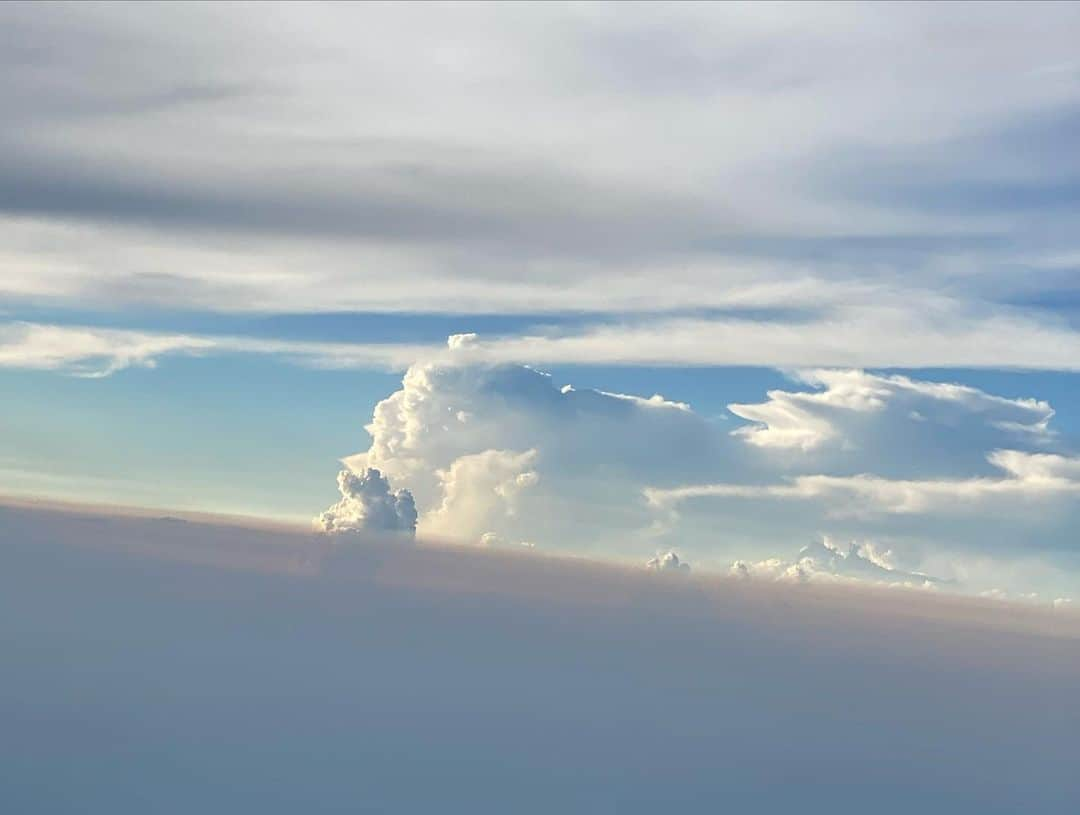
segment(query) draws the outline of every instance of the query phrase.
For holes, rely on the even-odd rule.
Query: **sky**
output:
[[[498,549],[544,552],[781,581],[866,582],[1064,607],[1080,600],[1080,242],[1075,225],[1080,199],[1080,5],[1062,4],[78,4],[4,4],[0,10],[0,491],[3,495],[248,515],[312,526],[343,542],[359,533],[390,532]]]

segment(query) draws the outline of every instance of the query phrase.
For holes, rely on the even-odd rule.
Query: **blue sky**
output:
[[[1073,536],[1080,497],[1080,245],[1077,238],[1080,13],[1075,5],[431,6],[8,6],[0,16],[0,394],[0,493],[269,516],[308,523],[341,497],[329,517],[351,530],[369,520],[366,498],[336,489],[341,458],[357,474],[372,466],[415,499],[420,535],[640,561],[673,549],[701,570],[844,579],[865,560],[880,580],[1054,601],[1080,595],[1080,555]],[[798,555],[813,540],[828,541],[826,554]]]

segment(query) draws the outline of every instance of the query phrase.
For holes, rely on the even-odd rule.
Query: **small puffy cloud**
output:
[[[681,561],[678,555],[673,551],[669,551],[665,553],[659,553],[655,556],[647,561],[645,565],[647,569],[662,572],[687,572],[690,568],[689,564]]]
[[[450,351],[459,351],[478,347],[478,334],[474,333],[462,333],[450,335],[447,340],[447,346]]]
[[[479,542],[481,546],[488,547],[500,547],[514,545],[494,532],[486,532],[480,536]],[[518,541],[516,545],[527,549],[531,549],[535,548],[535,544],[526,540]]]
[[[378,469],[368,468],[359,473],[343,470],[338,474],[338,486],[342,499],[315,519],[316,528],[329,534],[392,533],[413,536],[416,530],[417,514],[413,497],[407,489],[392,490],[389,481]]]

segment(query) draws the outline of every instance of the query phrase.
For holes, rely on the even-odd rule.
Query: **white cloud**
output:
[[[488,531],[481,535],[479,541],[480,546],[491,547],[518,546],[527,549],[535,549],[535,543],[525,540],[515,542],[507,540],[496,533]]]
[[[1058,370],[1080,370],[1080,333],[1054,318],[1012,310],[971,310],[958,301],[938,299],[928,307],[925,295],[910,303],[893,291],[884,303],[873,298],[853,304],[832,304],[793,323],[789,318],[711,317],[707,319],[646,316],[617,323],[583,321],[570,327],[484,337],[474,334],[452,335],[445,344],[337,343],[221,335],[174,334],[20,322],[0,324],[0,367],[40,368],[76,372],[89,369],[104,374],[135,364],[148,364],[165,355],[243,353],[273,355],[310,366],[403,370],[416,361],[465,364],[743,365],[798,369],[821,367],[1011,367]],[[831,377],[816,384],[827,386],[826,394],[815,399],[800,398],[787,407],[798,408],[797,426],[787,432],[779,416],[780,405],[736,406],[750,417],[765,408],[774,430],[759,442],[777,443],[784,436],[793,447],[820,444],[823,430],[807,423],[831,406],[844,407],[843,398],[860,399],[860,388],[875,387],[870,382],[857,385],[845,396],[845,384]],[[894,380],[884,386],[897,395],[905,387]],[[1040,430],[1026,424],[1023,416],[1015,429]]]
[[[66,371],[81,376],[106,376],[118,370],[132,366],[153,367],[159,357],[171,354],[198,354],[210,352],[215,346],[214,341],[202,337],[75,327],[65,327],[17,322],[0,325],[0,367]]]
[[[755,423],[734,430],[733,436],[759,450],[783,478],[730,478],[723,481],[646,489],[646,499],[657,508],[670,508],[694,498],[814,503],[826,518],[862,518],[877,515],[965,514],[993,509],[995,514],[1021,510],[1025,504],[1068,499],[1080,492],[1080,458],[1042,451],[1056,442],[1050,423],[1055,411],[1047,402],[1028,398],[1005,398],[963,385],[920,381],[903,376],[874,374],[859,370],[813,370],[799,373],[796,380],[815,390],[772,390],[764,403],[730,405],[733,414]]]
[[[1057,317],[1013,308],[979,307],[929,292],[864,289],[853,299],[845,299],[844,291],[830,291],[827,305],[795,321],[789,317],[755,318],[737,315],[696,318],[655,317],[609,323],[587,324],[578,329],[470,340],[468,350],[473,361],[504,362],[669,365],[748,365],[795,369],[822,367],[899,368],[1007,367],[1064,370],[1080,369],[1080,334]]]
[[[476,541],[489,532],[503,540],[524,540],[590,546],[631,539],[649,522],[649,512],[637,498],[643,476],[669,478],[676,472],[705,471],[726,441],[687,406],[656,396],[648,399],[557,386],[546,373],[520,366],[457,363],[453,364],[425,363],[411,366],[402,379],[402,388],[377,404],[367,429],[372,441],[367,451],[344,460],[352,468],[376,467],[417,496],[421,533]]]
[[[846,550],[826,538],[803,547],[793,561],[774,558],[757,561],[737,560],[730,565],[729,573],[735,577],[801,582],[838,580],[925,588],[934,586],[941,582],[936,578],[922,573],[905,571],[894,566],[890,550],[881,551],[873,542],[850,543]]]
[[[865,474],[849,476],[810,475],[799,476],[784,484],[758,485],[736,484],[709,484],[668,489],[646,489],[645,494],[650,503],[660,507],[695,498],[761,498],[823,501],[832,517],[859,517],[876,514],[964,513],[985,510],[992,504],[1001,512],[1000,501],[1013,499],[1023,501],[1080,495],[1080,480],[1074,476],[1080,471],[1080,459],[1048,454],[1034,455],[1014,450],[999,450],[990,454],[987,460],[1008,472],[1008,477],[947,480],[893,480]]]
[[[458,352],[452,361],[415,364],[404,375],[401,388],[376,405],[368,428],[370,448],[344,461],[355,470],[374,467],[415,496],[421,534],[474,542],[536,541],[551,550],[600,553],[633,560],[653,551],[676,549],[707,571],[738,558],[752,564],[809,533],[852,539],[885,539],[905,557],[903,567],[866,542],[845,559],[835,554],[816,558],[819,572],[868,565],[915,580],[919,571],[954,579],[952,567],[929,568],[934,552],[993,552],[997,558],[1026,549],[1057,559],[1080,496],[1079,459],[1052,450],[1060,441],[1051,431],[1052,407],[1038,400],[1002,397],[972,388],[848,370],[807,372],[797,380],[806,390],[774,391],[763,404],[760,429],[732,435],[695,412],[693,406],[661,397],[641,398],[565,386],[534,368],[478,362]],[[782,420],[791,428],[815,427],[823,439],[809,447],[754,443],[754,433],[767,434]],[[1035,581],[1067,590],[1058,573],[1039,574]],[[898,575],[877,573],[875,579],[897,580]],[[999,569],[977,581],[986,586]]]
[[[334,535],[371,533],[380,534],[403,534],[411,537],[415,534],[417,519],[416,507],[411,493],[406,489],[391,490],[390,482],[378,469],[368,468],[358,473],[344,470],[338,474],[338,487],[342,497],[340,501],[332,506],[314,520],[317,530]]]
[[[669,551],[664,553],[659,553],[655,556],[647,561],[645,565],[647,569],[662,572],[686,572],[690,570],[689,564],[681,561],[678,555],[673,551]]]
[[[160,359],[171,356],[203,356],[238,353],[278,356],[301,364],[324,367],[403,369],[420,357],[437,355],[438,349],[429,346],[382,343],[333,343],[277,340],[238,336],[174,334],[94,327],[57,325],[23,322],[0,323],[0,368],[49,370],[81,376],[104,377],[129,367],[154,367]]]
[[[451,334],[447,340],[447,346],[449,350],[454,351],[468,349],[476,344],[478,337],[476,333]]]
[[[491,528],[502,528],[515,517],[520,492],[534,487],[540,478],[532,468],[537,456],[536,450],[517,452],[505,450],[486,450],[456,458],[447,469],[437,471],[442,501],[423,516],[420,532],[426,535],[472,539],[479,536],[481,541],[489,544],[501,538]]]
[[[0,91],[11,138],[3,166],[6,216],[0,224],[0,287],[9,295],[237,310],[626,310],[711,307],[727,302],[759,302],[761,290],[789,288],[786,305],[814,300],[797,292],[808,266],[820,277],[953,283],[979,292],[996,267],[1010,270],[1009,287],[1038,286],[1014,252],[1075,255],[1064,207],[1029,216],[1030,195],[979,195],[978,180],[1040,193],[1076,166],[1068,140],[1007,138],[1017,127],[1049,132],[1075,106],[1075,85],[1059,66],[1074,64],[1076,12],[1065,4],[1033,14],[1009,6],[982,14],[977,26],[958,8],[916,5],[784,11],[688,5],[662,14],[649,7],[541,8],[523,14],[434,9],[422,27],[409,7],[334,8],[319,16],[300,6],[268,16],[241,6],[135,18],[107,8],[44,25],[48,10],[2,7],[3,27],[35,47],[34,71],[12,54],[0,65],[8,81]],[[967,193],[956,207],[942,206],[942,187]],[[820,358],[796,364],[877,364]],[[641,160],[668,154],[678,142],[680,161]],[[103,56],[119,50],[129,56],[123,66]]]
[[[734,414],[755,424],[736,431],[752,444],[764,447],[812,449],[830,441],[851,445],[860,441],[844,431],[857,427],[855,414],[889,411],[906,414],[913,421],[947,424],[978,422],[996,429],[1043,435],[1055,411],[1045,402],[1029,399],[1006,399],[963,385],[916,381],[904,376],[881,376],[858,370],[811,370],[798,374],[799,381],[820,389],[812,392],[769,391],[769,400],[761,404],[733,404],[728,407]]]
[[[979,535],[988,535],[1000,547],[1032,538],[1031,525],[1042,525],[1035,546],[1055,546],[1080,491],[1080,458],[1053,451],[1052,406],[1037,399],[1000,397],[970,387],[848,370],[810,370],[796,380],[812,389],[775,390],[759,405],[732,405],[734,415],[756,422],[731,436],[719,432],[688,405],[663,398],[560,388],[535,369],[487,362],[502,355],[500,342],[457,338],[441,351],[417,346],[301,343],[230,337],[208,337],[14,323],[0,331],[0,364],[50,368],[98,376],[131,365],[151,365],[163,355],[238,352],[283,354],[308,364],[399,365],[418,355],[437,360],[410,366],[401,390],[377,405],[370,426],[372,448],[348,462],[359,472],[372,465],[416,496],[424,532],[473,540],[490,531],[507,540],[536,540],[602,548],[655,546],[656,540],[699,547],[720,516],[726,525],[722,546],[738,547],[764,534],[761,501],[783,501],[788,508],[768,516],[773,526],[762,546],[775,545],[807,528],[858,534],[852,523],[911,518],[908,531],[922,539],[935,537],[932,518],[959,518],[971,528],[949,528],[956,544],[980,546]],[[722,503],[710,510],[687,499],[711,497]],[[644,490],[653,509],[637,500]]]

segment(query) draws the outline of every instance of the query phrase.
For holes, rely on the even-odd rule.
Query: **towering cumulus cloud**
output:
[[[556,385],[549,375],[526,366],[477,363],[468,355],[467,339],[453,338],[451,362],[414,364],[404,375],[401,388],[376,405],[368,430],[372,443],[367,451],[344,460],[355,473],[372,467],[416,497],[419,534],[465,541],[535,541],[541,545],[621,547],[641,558],[656,548],[654,540],[638,539],[651,522],[651,511],[639,496],[645,477],[675,486],[670,476],[691,472],[705,475],[717,437],[704,420],[684,405],[655,396],[647,399]]]
[[[793,375],[793,387],[773,390],[759,404],[731,404],[727,421],[710,420],[682,402],[572,387],[528,366],[491,363],[475,356],[476,338],[459,336],[440,360],[419,362],[407,369],[400,388],[376,405],[369,425],[370,447],[345,460],[341,501],[318,521],[328,531],[416,529],[418,535],[492,545],[531,541],[545,549],[588,553],[642,563],[658,552],[679,551],[700,571],[727,571],[739,560],[739,573],[825,575],[875,582],[925,585],[932,574],[972,589],[1040,584],[1056,596],[1074,596],[1067,578],[1070,527],[1080,508],[1080,461],[1071,445],[1050,426],[1055,411],[1043,400],[1001,397],[975,388],[855,370],[812,370]],[[849,552],[823,545],[799,552],[806,539],[864,541]],[[1046,572],[1029,576],[1019,561],[1038,553]],[[874,555],[874,546],[893,552],[889,564]],[[675,560],[660,557],[652,567],[670,569]]]
[[[338,487],[342,497],[340,501],[321,514],[316,520],[316,526],[324,532],[335,534],[360,533],[368,532],[405,534],[411,537],[415,534],[417,514],[412,494],[406,489],[391,490],[389,481],[377,468],[367,468],[357,473],[344,470],[338,474]]]

